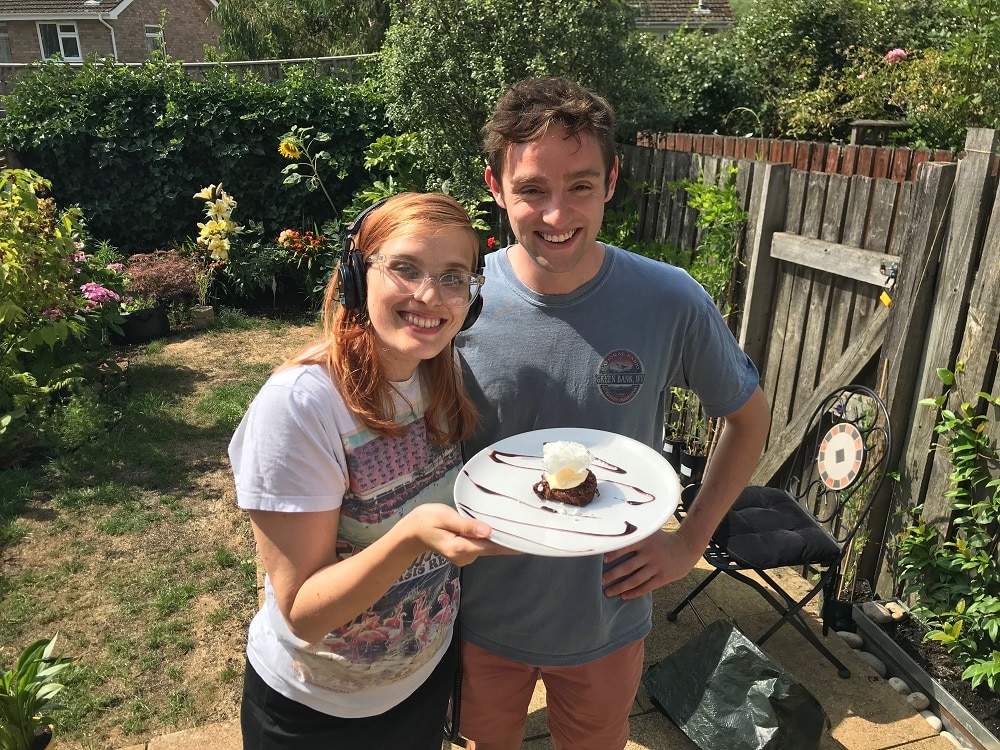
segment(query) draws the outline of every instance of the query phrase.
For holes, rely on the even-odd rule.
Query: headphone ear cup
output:
[[[363,317],[366,311],[366,268],[362,253],[356,250],[351,250],[346,253],[339,267],[339,278],[341,302],[346,309],[356,312],[359,317]]]
[[[474,324],[482,312],[483,304],[483,299],[481,293],[473,302],[468,311],[460,331],[466,331]]]

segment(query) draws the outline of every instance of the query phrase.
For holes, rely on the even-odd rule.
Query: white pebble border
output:
[[[922,692],[913,690],[904,680],[898,677],[889,677],[887,683],[895,692],[899,693],[914,710],[927,721],[932,730],[958,747],[964,750],[965,746],[951,733],[943,729],[943,724],[941,718],[929,709],[930,702],[928,697]],[[864,641],[862,637],[856,633],[845,631],[837,631],[838,636],[855,651],[861,661],[868,665],[881,677],[885,680],[887,673],[887,669],[884,663],[875,655],[863,649]],[[866,612],[869,616],[873,613]]]

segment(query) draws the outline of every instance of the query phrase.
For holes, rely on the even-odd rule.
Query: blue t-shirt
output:
[[[516,278],[505,249],[487,256],[483,313],[473,327],[456,339],[467,385],[481,418],[480,430],[463,448],[467,459],[500,439],[529,431],[548,428],[593,428],[628,436],[659,450],[662,443],[666,391],[673,386],[695,391],[709,417],[723,417],[741,408],[759,383],[755,366],[741,350],[709,295],[684,271],[608,245],[602,269],[591,281],[568,295],[545,296],[532,292]],[[581,664],[600,658],[645,635],[651,630],[652,595],[627,601],[605,596],[601,583],[603,556],[558,558],[524,555],[480,558],[463,571],[462,637],[479,647],[525,663],[554,666]]]

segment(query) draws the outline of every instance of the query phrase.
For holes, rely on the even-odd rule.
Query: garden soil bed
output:
[[[904,650],[926,672],[933,677],[985,727],[994,735],[1000,737],[1000,696],[982,684],[974,691],[967,682],[961,680],[961,669],[956,666],[945,648],[936,642],[923,640],[926,629],[920,621],[912,617],[900,623],[890,623],[881,626],[884,632]]]

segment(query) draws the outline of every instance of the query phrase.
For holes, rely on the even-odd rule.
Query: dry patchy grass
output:
[[[82,456],[56,461],[30,477],[30,493],[19,524],[25,538],[0,548],[0,665],[11,665],[18,650],[35,639],[60,633],[59,652],[76,660],[60,699],[69,709],[58,716],[60,748],[121,748],[178,729],[237,717],[241,690],[246,628],[257,606],[257,577],[251,534],[245,515],[238,510],[226,451],[228,440],[244,406],[276,363],[318,335],[316,326],[298,325],[276,330],[259,329],[203,333],[128,353],[128,377],[120,421]]]

